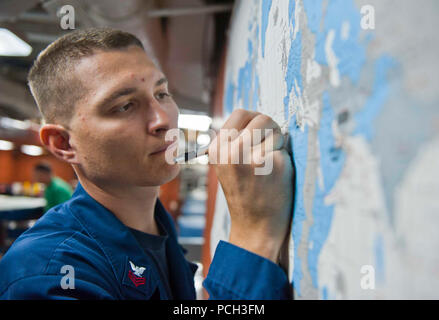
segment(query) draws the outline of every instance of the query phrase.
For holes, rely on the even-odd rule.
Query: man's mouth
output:
[[[151,155],[155,155],[163,153],[170,147],[171,147],[176,144],[177,144],[177,141],[173,141],[175,142],[169,142],[164,145],[160,147],[155,151],[150,154]]]

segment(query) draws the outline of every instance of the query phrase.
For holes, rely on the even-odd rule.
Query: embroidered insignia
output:
[[[129,270],[128,275],[129,277],[136,287],[140,285],[144,285],[146,280],[144,276],[143,278],[142,275],[146,268],[144,267],[140,267],[136,266],[130,261],[129,261],[131,268],[131,270]]]

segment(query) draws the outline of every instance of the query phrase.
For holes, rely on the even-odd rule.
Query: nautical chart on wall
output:
[[[294,286],[296,298],[318,299],[387,298],[439,298],[439,118],[438,57],[439,3],[435,0],[416,1],[376,0],[365,1],[343,0],[245,0],[236,2],[231,26],[225,76],[224,113],[228,115],[236,108],[255,110],[268,114],[292,135],[296,172],[296,192],[290,251],[290,278]],[[219,239],[226,239],[230,224],[224,195],[219,189],[211,237],[213,251]]]

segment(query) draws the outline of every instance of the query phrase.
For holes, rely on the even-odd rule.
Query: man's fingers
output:
[[[252,141],[252,145],[256,145],[262,142],[271,130],[277,131],[281,131],[279,125],[270,117],[261,113],[242,109],[235,109],[221,129],[219,134],[220,138],[217,140],[222,140],[220,136],[225,135],[229,137],[228,141],[235,140],[239,136],[246,134],[246,135],[250,134]],[[237,130],[238,136],[236,133]],[[232,131],[234,132],[227,132]]]
[[[269,152],[273,152],[273,151],[282,149],[284,147],[285,143],[285,137],[280,131],[276,131],[272,130],[265,138],[262,142],[252,147],[253,150],[261,152],[262,156]]]
[[[258,112],[249,111],[242,109],[235,109],[220,130],[215,138],[212,142],[209,148],[209,154],[212,154],[212,158],[218,159],[216,160],[219,161],[218,157],[218,153],[219,149],[224,148],[229,148],[231,142],[235,140],[239,135],[242,130],[246,127],[251,120],[261,114]]]
[[[244,130],[241,131],[240,136],[245,135],[250,135],[252,139],[251,138],[251,142],[252,146],[258,145],[268,136],[274,133],[280,133],[281,130],[278,124],[270,117],[266,115],[259,114],[250,121],[247,125]]]
[[[242,109],[237,109],[232,112],[232,113],[228,119],[223,126],[222,129],[236,129],[240,131],[246,127],[251,120],[260,114],[259,112],[249,111]]]
[[[252,154],[257,154],[257,158],[264,157],[267,153],[282,149],[285,145],[285,139],[278,124],[270,117],[257,112],[248,111],[243,109],[237,109],[232,114],[221,129],[218,134],[212,142],[209,148],[209,160],[212,161],[215,159],[217,163],[227,163],[231,158],[235,159],[252,158]]]
[[[251,152],[252,156],[255,160],[254,162],[258,164],[263,163],[265,158],[271,153],[283,149],[285,145],[285,136],[279,132],[273,130],[273,133],[268,135],[263,142],[257,145],[253,146]]]

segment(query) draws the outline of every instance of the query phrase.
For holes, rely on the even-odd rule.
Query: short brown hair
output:
[[[94,54],[96,50],[103,50],[122,49],[131,46],[137,46],[145,50],[140,40],[133,35],[129,33],[109,28],[91,28],[71,32],[53,42],[39,54],[30,71],[28,77],[28,84],[42,116],[47,123],[64,122],[69,121],[73,114],[74,106],[76,102],[80,99],[85,92],[85,88],[81,82],[68,74],[73,74],[74,66],[77,61],[84,57],[90,56]]]

